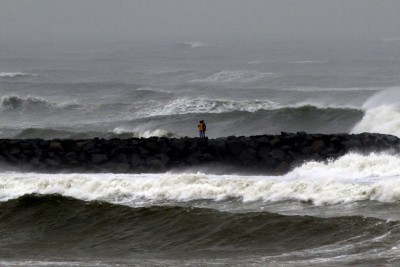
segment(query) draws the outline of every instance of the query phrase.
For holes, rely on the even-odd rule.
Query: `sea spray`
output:
[[[400,92],[398,88],[395,88],[383,91],[378,93],[373,96],[363,105],[363,109],[365,110],[365,114],[361,121],[352,129],[353,133],[369,132],[373,132],[386,134],[390,134],[400,136]]]

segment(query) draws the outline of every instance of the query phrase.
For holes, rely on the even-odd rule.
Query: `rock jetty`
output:
[[[171,138],[159,138],[101,139],[97,138],[84,140],[64,139],[45,140],[41,139],[0,139],[0,164],[3,169],[14,169],[26,171],[45,172],[103,172],[126,173],[162,172],[170,170],[185,170],[189,169],[193,171],[207,169],[214,170],[223,169],[224,173],[239,173],[282,174],[308,160],[324,161],[337,158],[349,152],[367,153],[374,152],[390,151],[394,153],[400,151],[400,139],[394,136],[388,135],[366,133],[358,134],[308,134],[303,132],[293,133],[283,132],[279,135],[262,135],[246,137],[238,137],[232,136],[223,138],[211,139],[190,138],[186,137],[177,139]]]

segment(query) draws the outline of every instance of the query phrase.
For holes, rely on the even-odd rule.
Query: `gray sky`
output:
[[[351,39],[375,39],[400,37],[400,0],[240,0],[196,0],[145,0],[139,1],[105,0],[0,0],[0,42],[6,43],[31,42],[67,42],[140,41],[173,40],[192,41],[255,40],[296,39],[302,40]]]

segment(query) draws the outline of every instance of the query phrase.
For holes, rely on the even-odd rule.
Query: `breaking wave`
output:
[[[51,108],[62,108],[79,107],[76,103],[71,102],[61,103],[52,103],[46,100],[41,98],[28,96],[27,98],[23,98],[15,95],[6,95],[1,97],[0,104],[0,111],[12,110],[21,109],[37,109],[44,108],[42,109]]]
[[[385,134],[391,134],[400,137],[400,93],[399,88],[393,88],[393,89],[382,91],[378,93],[373,96],[363,105],[363,109],[365,113],[364,117],[355,126],[352,130],[353,133],[368,132],[373,132]]]
[[[179,98],[164,104],[154,103],[141,111],[138,112],[143,114],[141,115],[152,116],[162,116],[176,114],[203,113],[224,113],[236,111],[253,112],[263,110],[296,109],[334,109],[353,110],[357,110],[357,107],[334,105],[328,106],[304,102],[291,105],[285,105],[269,100],[230,100],[220,99],[214,100],[203,98],[190,99],[188,98]]]
[[[146,130],[141,131],[139,130],[131,130],[120,127],[116,127],[113,131],[114,134],[118,135],[122,135],[126,136],[127,135],[131,135],[131,137],[143,138],[156,137],[167,137],[171,138],[174,137],[178,137],[176,134],[164,129]]]
[[[274,74],[272,73],[267,73],[255,71],[221,71],[203,79],[195,79],[190,82],[197,83],[205,82],[209,83],[230,82],[250,82],[265,78],[270,76]]]
[[[328,205],[361,201],[368,201],[389,202],[400,201],[400,156],[385,154],[371,154],[366,156],[357,154],[349,154],[329,163],[315,162],[309,162],[283,176],[258,176],[216,175],[201,173],[132,174],[47,174],[25,173],[1,173],[0,186],[0,201],[4,201],[22,196],[26,194],[58,194],[83,200],[99,200],[136,206],[148,205],[153,203],[162,204],[202,200],[222,201],[232,199],[244,202],[260,201],[265,202],[295,201],[311,203],[315,205]]]

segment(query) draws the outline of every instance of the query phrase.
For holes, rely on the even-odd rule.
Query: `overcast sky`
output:
[[[144,0],[140,1],[108,0],[0,0],[0,41],[9,43],[28,42],[85,42],[178,40],[187,41],[203,41],[240,39],[245,40],[264,40],[287,39],[314,40],[339,39],[375,39],[400,37],[400,0],[240,0],[196,0]]]

